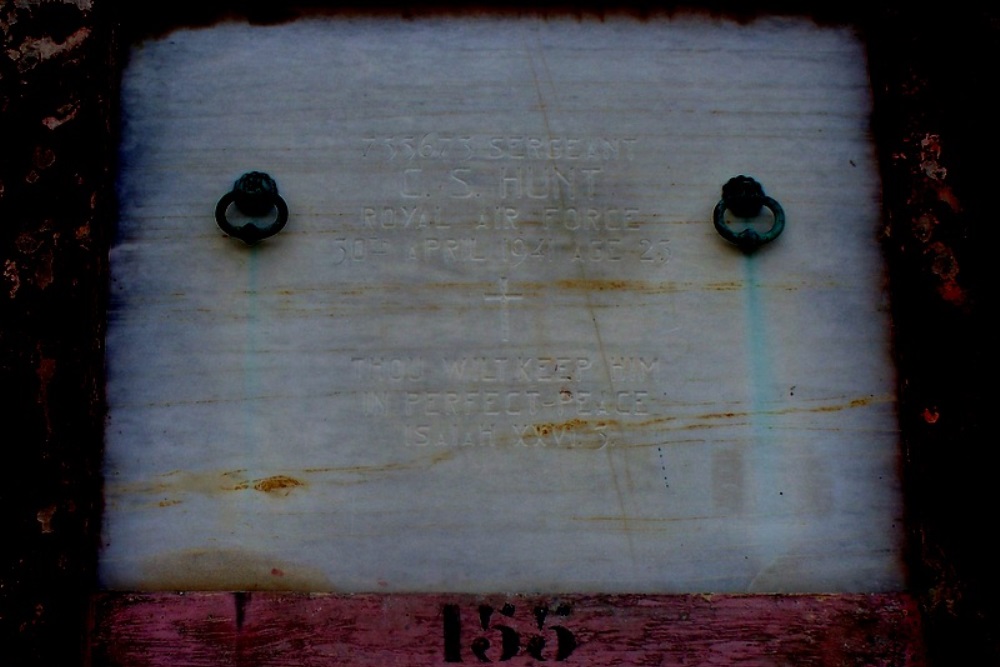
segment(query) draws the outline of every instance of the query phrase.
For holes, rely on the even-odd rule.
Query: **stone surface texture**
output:
[[[87,609],[94,591],[101,499],[102,377],[106,258],[116,211],[111,197],[119,55],[114,34],[121,21],[135,25],[134,9],[115,16],[113,2],[18,0],[0,5],[0,132],[3,142],[0,176],[0,384],[4,430],[4,481],[0,488],[0,661],[19,667],[86,664]],[[868,39],[875,102],[873,130],[880,149],[886,219],[884,246],[890,266],[908,514],[910,585],[924,619],[931,665],[1000,665],[999,580],[992,549],[990,511],[996,500],[985,422],[986,331],[981,298],[997,171],[998,137],[993,111],[983,98],[997,63],[998,18],[994,10],[874,3],[859,19]],[[156,14],[156,32],[173,23],[207,23],[233,7],[179,2]],[[254,21],[282,18],[270,3],[254,3]],[[604,8],[575,6],[568,10],[601,13]],[[760,7],[788,11],[787,2]],[[737,10],[714,2],[713,11]]]

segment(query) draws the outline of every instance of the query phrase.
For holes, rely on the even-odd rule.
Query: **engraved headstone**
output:
[[[894,383],[877,239],[880,189],[867,127],[870,104],[863,48],[850,30],[788,20],[762,20],[746,25],[702,19],[585,21],[476,19],[310,20],[270,28],[231,24],[173,33],[134,47],[123,85],[119,231],[113,251],[108,347],[107,504],[101,574],[106,587],[134,589],[289,589],[355,591],[876,591],[902,586]],[[747,256],[720,238],[711,222],[722,184],[739,173],[755,176],[788,215],[782,237]],[[222,233],[212,217],[215,205],[241,174],[256,169],[274,177],[291,213],[283,231],[251,247]]]

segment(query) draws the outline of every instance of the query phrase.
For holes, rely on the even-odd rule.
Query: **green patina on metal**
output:
[[[780,204],[772,198],[765,195],[763,187],[754,179],[743,174],[730,179],[722,188],[722,197],[715,208],[713,217],[715,228],[722,237],[748,254],[779,236],[785,227],[785,214]],[[758,217],[764,208],[769,209],[774,217],[771,227],[762,233],[750,227],[737,231],[727,223],[725,215],[727,211],[740,218],[747,219]]]
[[[245,173],[236,181],[232,190],[221,198],[216,207],[215,216],[219,228],[228,235],[240,239],[249,246],[280,232],[288,221],[288,206],[278,193],[276,182],[266,173],[254,171]],[[241,225],[235,225],[229,221],[227,215],[229,207],[234,204],[242,214],[254,218],[261,218],[270,214],[272,210],[276,210],[276,218],[271,222],[260,227],[254,219]]]

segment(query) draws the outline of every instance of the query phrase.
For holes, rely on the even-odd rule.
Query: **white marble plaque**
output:
[[[271,28],[233,24],[176,32],[134,47],[123,83],[119,231],[112,255],[103,584],[118,589],[291,589],[325,591],[611,592],[884,591],[903,586],[894,378],[879,245],[880,187],[869,130],[870,97],[863,47],[851,30],[789,20],[762,20],[745,25],[699,18],[641,21],[427,19],[308,20]],[[710,220],[724,181],[744,172],[757,178],[788,214],[780,239],[749,257],[723,242]],[[285,231],[251,248],[220,233],[213,208],[239,175],[252,169],[273,175],[291,212]]]

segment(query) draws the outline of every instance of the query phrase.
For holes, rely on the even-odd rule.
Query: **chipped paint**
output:
[[[14,299],[21,286],[20,278],[18,272],[17,265],[11,258],[4,261],[4,276],[10,285],[8,295],[10,299]]]
[[[91,32],[89,27],[81,27],[63,41],[58,42],[49,37],[33,38],[25,39],[18,47],[16,51],[8,50],[8,54],[15,60],[19,71],[23,73],[41,63],[73,51],[77,49],[87,40]]]
[[[948,174],[948,170],[940,162],[942,152],[941,137],[937,134],[925,134],[923,138],[920,142],[921,156],[920,168],[928,178],[937,181],[944,180]]]
[[[97,599],[95,653],[114,656],[115,664],[143,664],[152,667],[182,664],[219,664],[231,661],[234,650],[243,664],[287,667],[348,662],[355,666],[478,664],[488,661],[513,664],[624,665],[752,664],[757,665],[833,665],[864,664],[873,667],[925,667],[920,640],[921,626],[914,601],[906,595],[807,596],[645,595],[608,596],[572,594],[506,595],[304,595],[242,592],[235,594],[112,594]]]
[[[39,510],[36,515],[36,519],[40,525],[40,529],[43,534],[50,534],[54,532],[52,525],[53,518],[57,511],[57,505],[52,505]]]

